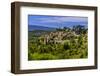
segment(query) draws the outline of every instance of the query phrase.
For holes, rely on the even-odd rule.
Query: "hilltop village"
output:
[[[41,32],[43,31],[38,32],[40,31],[36,31],[39,33],[33,32],[35,31],[31,32],[30,37],[28,42],[29,54],[28,52],[29,60],[47,60],[62,59],[74,59],[87,58],[88,56],[88,29],[82,26],[78,25],[79,26],[76,26],[70,29],[70,28],[63,27],[65,28],[61,29],[56,29],[56,31],[48,31],[50,32],[45,31]]]

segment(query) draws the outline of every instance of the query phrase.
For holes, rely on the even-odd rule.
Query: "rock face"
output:
[[[50,32],[49,34],[46,34],[40,37],[40,41],[44,43],[44,44],[48,44],[52,43],[53,44],[62,43],[64,40],[74,38],[72,37],[76,37],[79,36],[74,33],[76,32],[68,31],[58,31],[54,32]]]

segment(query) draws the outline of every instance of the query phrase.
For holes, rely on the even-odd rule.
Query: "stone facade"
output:
[[[63,42],[62,41],[72,37],[78,36],[74,33],[76,32],[72,32],[60,31],[55,31],[57,32],[52,32],[48,34],[41,36],[43,37],[42,41],[44,44],[48,44],[52,43],[55,44]]]

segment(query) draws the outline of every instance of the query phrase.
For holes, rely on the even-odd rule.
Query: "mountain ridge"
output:
[[[28,31],[39,30],[44,30],[48,31],[51,30],[55,30],[57,28],[49,27],[42,26],[32,25],[28,25]]]

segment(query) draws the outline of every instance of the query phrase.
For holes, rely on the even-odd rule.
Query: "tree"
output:
[[[86,32],[88,30],[84,27],[86,26],[78,25],[77,26],[73,26],[73,29],[71,30],[75,31],[76,34],[81,34]]]
[[[65,31],[69,31],[72,30],[68,27],[63,27],[63,30]]]

